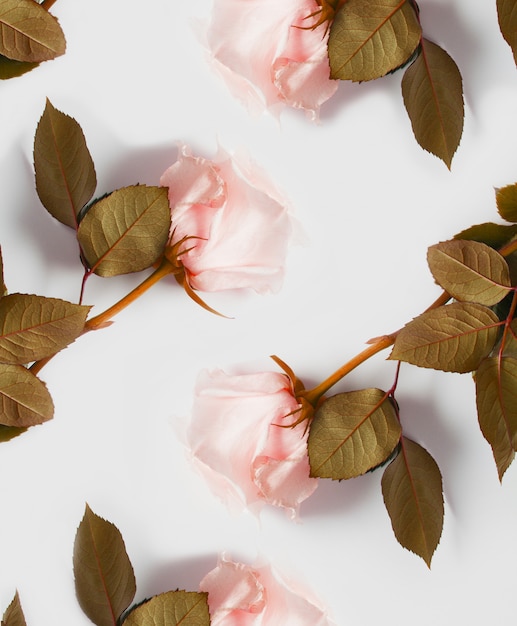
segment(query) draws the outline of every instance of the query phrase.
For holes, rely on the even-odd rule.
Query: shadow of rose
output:
[[[302,520],[310,518],[333,516],[339,514],[346,514],[359,507],[365,502],[374,497],[379,490],[378,481],[368,472],[367,474],[348,480],[336,481],[329,479],[320,479],[318,487],[314,493],[301,505],[300,516]]]
[[[177,160],[179,151],[175,140],[163,145],[147,147],[136,147],[126,146],[120,158],[115,161],[103,174],[107,191],[130,185],[142,184],[159,186],[161,174]]]
[[[217,554],[210,554],[189,558],[177,559],[173,561],[166,561],[154,567],[145,580],[139,582],[139,596],[148,598],[154,595],[177,589],[191,591],[198,591],[200,582],[206,574],[216,567],[218,559]]]

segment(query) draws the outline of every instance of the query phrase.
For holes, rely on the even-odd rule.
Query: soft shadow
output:
[[[352,479],[340,481],[336,481],[328,479],[320,479],[318,487],[314,493],[301,505],[300,516],[302,520],[309,518],[332,516],[345,513],[361,505],[362,502],[372,497],[374,492],[378,492],[378,486],[377,482],[370,472],[366,474]]]
[[[19,147],[16,154],[11,154],[11,159],[19,160],[19,169],[25,171],[24,179],[31,183],[18,186],[16,203],[17,207],[16,216],[28,245],[40,250],[46,264],[53,266],[69,266],[71,260],[80,263],[79,254],[74,231],[51,217],[41,203],[36,191],[34,179],[34,166]]]
[[[485,51],[480,45],[479,37],[474,33],[468,30],[465,20],[461,18],[456,7],[450,2],[428,3],[420,8],[420,17],[424,37],[441,46],[454,60],[458,66],[462,75],[465,98],[471,109],[476,109],[473,104],[480,89],[486,90],[487,86],[485,78],[479,76],[479,70],[486,56]],[[359,100],[379,91],[394,92],[392,96],[398,95],[402,101],[400,89],[400,81],[409,64],[381,78],[364,82],[340,81],[337,92],[327,102],[322,105],[320,116],[322,122],[333,119],[349,106]]]
[[[412,396],[405,397],[403,393],[396,396],[400,407],[400,415],[405,435],[426,449],[438,465],[442,474],[445,498],[449,507],[454,511],[454,495],[449,487],[448,476],[452,476],[458,472],[458,460],[461,441],[453,434],[452,429],[448,427],[443,412],[438,411],[430,399],[422,399]]]
[[[469,30],[465,20],[461,18],[454,3],[442,0],[442,2],[428,3],[420,8],[420,18],[424,35],[429,40],[439,45],[453,58],[459,69],[463,79],[463,86],[465,98],[471,109],[475,109],[476,95],[487,88],[485,77],[479,75],[479,69],[486,61],[486,52],[481,45],[479,37]]]
[[[202,556],[194,557],[186,559],[177,559],[172,562],[165,562],[155,567],[152,572],[145,581],[139,583],[139,595],[145,597],[149,597],[172,590],[181,589],[189,591],[198,591],[200,582],[205,575],[217,566],[218,558],[218,554],[209,554]]]
[[[127,147],[122,158],[118,159],[103,175],[107,187],[106,192],[123,187],[137,184],[154,185],[159,185],[161,175],[178,159],[178,146],[174,143],[169,143],[165,145],[150,147]]]
[[[326,102],[322,105],[319,117],[322,123],[333,120],[338,116],[342,114],[345,109],[353,104],[357,101],[368,97],[373,93],[388,91],[396,91],[397,95],[401,97],[400,92],[400,80],[396,78],[395,74],[390,74],[378,79],[364,82],[340,81],[336,93]]]
[[[405,435],[426,449],[436,461],[443,476],[444,492],[447,505],[454,511],[454,495],[448,485],[447,476],[458,472],[458,449],[461,443],[444,420],[443,414],[437,410],[432,402],[399,393],[397,400],[400,406],[400,413]],[[343,513],[357,507],[370,498],[378,495],[379,488],[378,481],[372,474],[382,475],[383,466],[356,478],[342,481],[333,481],[329,479],[320,479],[318,489],[301,506],[300,518],[318,517]]]
[[[51,266],[64,266],[69,267],[71,262],[80,263],[78,247],[74,230],[60,223],[48,213],[39,200],[34,184],[19,185],[19,194],[17,218],[27,239],[40,250],[42,255]],[[123,187],[138,184],[159,185],[159,180],[164,171],[178,159],[178,149],[176,145],[170,143],[164,146],[140,148],[130,147],[123,151],[123,157],[115,161],[109,169],[97,173],[98,178],[102,178],[102,187],[98,186],[94,194],[94,198]],[[15,159],[21,162],[21,166],[25,171],[25,180],[34,182],[34,166],[20,149],[18,154],[11,155],[11,159]]]

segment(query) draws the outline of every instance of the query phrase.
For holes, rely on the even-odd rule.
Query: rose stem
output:
[[[517,239],[515,239],[502,246],[498,251],[502,256],[507,257],[511,255],[513,253],[517,251]]]
[[[43,8],[48,11],[53,5],[57,0],[43,0],[43,2],[39,5]]]
[[[499,353],[499,359],[502,359],[504,350],[506,343],[508,333],[512,332],[510,326],[516,311],[517,307],[517,288],[514,288],[512,301],[508,315],[506,319],[500,346]]]
[[[107,324],[111,319],[139,297],[160,280],[169,274],[177,272],[177,268],[170,263],[166,258],[163,258],[160,265],[139,285],[116,303],[100,314],[86,321],[82,334],[101,328]],[[33,363],[29,369],[35,374],[39,372],[55,355],[50,356],[39,360]]]
[[[318,385],[305,393],[301,394],[308,402],[315,406],[321,397],[333,386],[354,369],[374,355],[392,345],[400,331],[400,329],[390,334],[382,336],[370,341],[370,345],[343,365],[330,376]],[[432,310],[446,304],[451,297],[448,293],[444,291],[424,312]]]
[[[163,258],[160,264],[153,273],[146,278],[143,282],[120,300],[102,313],[86,321],[85,326],[85,332],[98,329],[105,325],[113,317],[137,299],[151,287],[167,275],[177,272],[177,268],[170,263],[166,258]]]
[[[354,369],[374,355],[392,345],[401,329],[390,334],[382,336],[371,341],[369,346],[362,351],[342,366],[326,379],[314,388],[302,394],[303,397],[314,406],[325,393],[333,386]],[[517,251],[517,240],[513,240],[501,247],[498,251],[502,256],[507,257]],[[444,291],[424,312],[432,310],[446,304],[451,297],[448,293]],[[507,318],[511,320],[517,306],[517,295],[512,303],[512,314]]]

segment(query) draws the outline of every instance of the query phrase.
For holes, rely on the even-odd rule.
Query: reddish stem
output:
[[[301,394],[308,402],[315,406],[322,396],[333,386],[354,369],[374,355],[383,350],[393,345],[397,336],[401,329],[390,334],[378,337],[369,341],[370,345],[343,365],[330,376],[314,388]],[[424,312],[432,310],[446,304],[451,297],[448,293],[444,291]]]
[[[39,5],[43,8],[48,11],[55,3],[58,0],[43,0],[43,2]]]
[[[86,321],[82,335],[90,331],[99,329],[107,325],[113,317],[124,309],[138,298],[161,279],[170,274],[176,274],[178,269],[165,258],[163,258],[162,262],[154,272],[150,275],[138,286],[120,300],[102,313]],[[39,360],[32,364],[30,370],[35,374],[39,372],[55,355],[50,356]]]

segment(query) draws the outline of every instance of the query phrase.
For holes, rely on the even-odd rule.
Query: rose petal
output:
[[[267,603],[262,624],[264,626],[271,626],[279,624],[283,626],[330,626],[331,622],[328,617],[327,613],[307,589],[303,589],[297,585],[284,579],[268,565],[258,569],[259,577],[267,592]]]
[[[164,173],[161,182],[169,187],[169,197],[172,219],[171,231],[173,244],[185,237],[191,238],[181,257],[191,287],[203,291],[216,291],[240,288],[250,288],[259,293],[279,290],[283,279],[285,258],[292,229],[291,221],[285,202],[281,202],[279,193],[262,171],[243,160],[242,172],[226,153],[220,151],[217,161],[211,162],[191,156],[184,148],[179,160]]]
[[[290,414],[300,406],[292,392],[290,380],[283,373],[271,372],[231,376],[220,370],[211,372],[205,371],[200,374],[196,387],[192,418],[187,437],[192,455],[216,494],[227,502],[236,498],[248,506],[265,502],[285,508],[292,516],[296,514],[299,504],[313,492],[317,485],[317,479],[310,478],[303,423],[295,428],[281,428],[279,424],[291,424],[295,418]]]
[[[169,167],[160,178],[160,185],[169,187],[169,200],[175,211],[179,211],[192,205],[205,205],[209,207],[219,207],[225,202],[225,187],[223,179],[219,175],[215,164],[201,157],[195,157],[191,156],[189,148],[183,144],[180,148],[180,155],[176,163]]]
[[[209,593],[209,605],[211,617],[211,625],[224,624],[224,626],[239,625],[245,625],[250,626],[257,622],[257,616],[264,611],[266,600],[266,593],[262,584],[253,569],[245,564],[233,562],[222,557],[219,561],[217,567],[206,575],[200,583],[200,590]]]
[[[321,104],[333,95],[337,88],[337,81],[331,80],[327,51],[326,25],[322,25],[313,31],[305,27],[310,24],[303,19],[319,9],[315,0],[248,0],[215,0],[210,24],[207,33],[207,44],[212,56],[215,68],[226,82],[232,93],[251,108],[257,110],[259,101],[269,108],[282,104],[306,110],[312,118],[316,118]]]
[[[224,556],[219,559],[217,567],[204,577],[200,584],[200,590],[207,593],[212,626],[331,626],[332,622],[325,611],[309,590],[283,578],[268,565],[253,567],[231,561]]]

